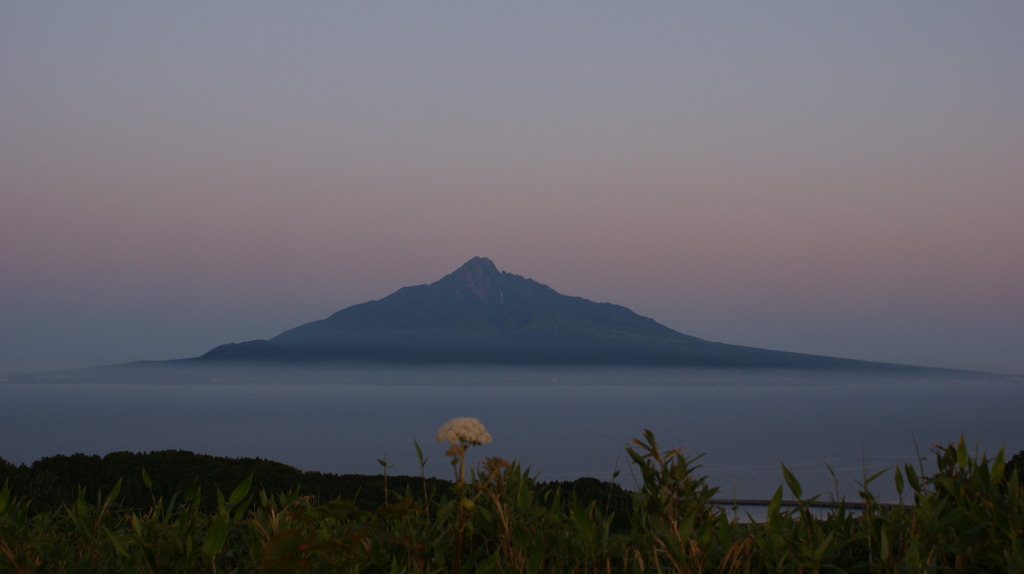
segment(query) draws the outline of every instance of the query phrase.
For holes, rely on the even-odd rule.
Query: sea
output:
[[[517,461],[540,481],[565,481],[588,476],[635,488],[639,475],[626,449],[649,429],[662,450],[680,449],[722,498],[767,499],[783,484],[782,464],[796,476],[806,497],[855,500],[870,476],[881,473],[867,485],[881,500],[898,501],[891,469],[909,464],[926,475],[934,470],[934,448],[963,440],[974,455],[992,457],[1003,448],[1007,458],[1024,449],[1024,376],[922,370],[864,371],[815,371],[606,367],[413,366],[287,367],[199,367],[171,363],[66,372],[0,384],[0,458],[23,465],[51,455],[180,449],[220,456],[265,458],[310,471],[452,477],[452,468],[434,434],[441,425],[453,417],[477,417],[494,437],[490,444],[470,447],[468,459],[474,465],[487,456]]]

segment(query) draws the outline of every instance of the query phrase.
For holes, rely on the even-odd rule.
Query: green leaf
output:
[[[880,556],[883,561],[888,561],[890,557],[890,544],[888,535],[886,530],[883,527],[880,531]]]
[[[253,473],[250,473],[248,477],[233,490],[230,496],[228,503],[229,507],[233,507],[240,503],[249,493],[253,480]]]
[[[110,491],[106,497],[104,501],[104,506],[110,506],[116,499],[120,492],[122,485],[122,479],[119,478]]]
[[[1000,449],[992,463],[990,478],[990,484],[994,485],[1002,482],[1005,474],[1005,447]]]
[[[865,488],[871,483],[878,479],[881,476],[890,470],[887,468],[876,472],[867,478],[864,483]]]
[[[201,486],[197,479],[193,479],[187,488],[182,498],[182,502],[194,505],[198,505],[201,504],[202,498]]]
[[[952,496],[956,496],[958,489],[954,480],[949,476],[940,476],[935,479],[937,485],[942,487],[942,488],[948,495]]]
[[[573,499],[571,517],[578,532],[585,541],[589,543],[595,539],[596,533],[596,526],[593,518],[584,506],[582,502],[574,494]]]
[[[905,465],[906,476],[907,480],[911,487],[915,492],[919,492],[921,489],[921,484],[917,473],[911,464]]]
[[[801,486],[796,478],[792,473],[785,465],[781,465],[781,467],[785,481],[796,499],[800,499],[802,494],[802,490]]]
[[[956,448],[957,463],[960,468],[968,468],[969,456],[966,445],[962,436]]]
[[[130,555],[121,537],[117,534],[106,529],[107,536],[114,548],[117,553],[125,557],[129,557]]]
[[[782,486],[778,487],[770,501],[767,510],[767,517],[770,523],[773,518],[777,516],[781,508],[781,504],[783,496],[783,491]]]
[[[218,514],[211,522],[205,537],[202,549],[203,554],[208,557],[212,557],[218,554],[221,550],[226,542],[228,527],[228,516],[225,514]]]
[[[813,554],[813,557],[816,562],[820,562],[823,558],[825,554],[829,549],[834,539],[835,534],[834,532],[828,534],[815,550]]]
[[[916,540],[911,539],[907,548],[904,553],[904,557],[903,562],[905,571],[918,571],[922,569],[922,565],[918,543]]]
[[[428,458],[423,456],[423,452],[418,442],[414,440],[414,444],[417,455],[417,459],[420,467],[423,468],[427,462]]]
[[[78,487],[78,492],[75,503],[75,512],[76,516],[84,516],[88,509],[88,505],[85,499],[85,491],[82,487]]]
[[[500,559],[499,552],[496,551],[486,558],[477,565],[475,572],[482,574],[496,570]]]

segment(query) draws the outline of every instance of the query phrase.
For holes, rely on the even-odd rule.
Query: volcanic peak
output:
[[[455,283],[455,291],[461,295],[470,294],[480,299],[487,299],[497,287],[501,273],[490,259],[485,257],[474,257],[443,279]]]

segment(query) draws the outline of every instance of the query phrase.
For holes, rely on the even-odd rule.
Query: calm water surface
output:
[[[28,384],[0,384],[0,457],[19,464],[56,454],[182,449],[230,457],[253,456],[277,460],[303,469],[342,473],[380,473],[383,458],[393,474],[419,474],[415,442],[425,451],[427,474],[448,477],[451,470],[433,434],[444,421],[457,416],[479,417],[494,437],[492,444],[471,448],[471,456],[516,459],[548,481],[588,476],[609,479],[617,472],[619,484],[634,485],[625,445],[649,427],[664,448],[678,447],[695,454],[705,452],[703,473],[728,496],[767,499],[782,482],[780,463],[791,467],[808,492],[854,494],[862,477],[897,464],[917,463],[917,453],[930,457],[930,445],[965,439],[972,448],[993,454],[1004,445],[1010,455],[1024,448],[1024,425],[1019,424],[1024,387],[1021,377],[948,375],[858,374],[660,369],[536,368],[415,368],[383,367],[324,370],[144,370],[130,373],[105,372]],[[879,479],[877,491],[892,499],[891,477]]]

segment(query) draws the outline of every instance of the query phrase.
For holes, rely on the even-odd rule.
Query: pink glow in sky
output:
[[[432,282],[474,256],[490,256],[499,268],[544,282],[562,293],[621,304],[687,334],[728,343],[855,358],[1024,374],[1024,4],[1013,2],[636,4],[632,3],[276,3],[31,3],[7,3],[0,7],[0,372],[195,356],[221,343],[261,338],[412,284]]]

